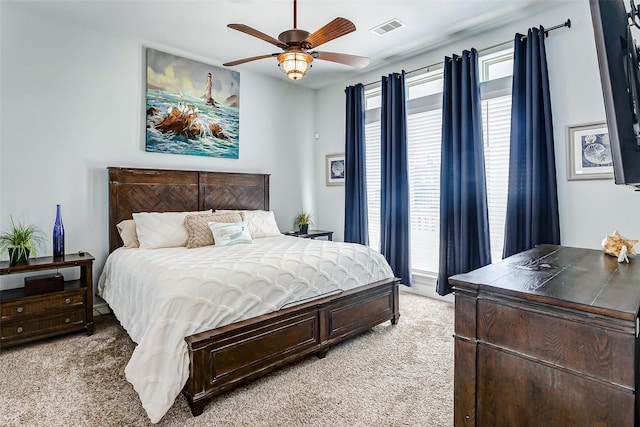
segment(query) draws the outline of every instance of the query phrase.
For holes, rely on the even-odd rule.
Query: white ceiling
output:
[[[158,46],[164,46],[210,59],[214,65],[242,58],[279,52],[279,48],[261,40],[225,27],[229,23],[243,23],[275,38],[283,31],[293,28],[293,0],[210,0],[206,1],[174,0],[0,0],[63,21],[71,21],[87,27],[136,39]],[[432,49],[459,38],[483,32],[541,9],[558,5],[558,0],[298,0],[298,28],[313,32],[338,16],[351,20],[358,28],[355,32],[321,45],[317,50],[368,56],[372,61],[365,71]],[[334,79],[349,77],[352,73],[363,72],[341,64],[316,60],[308,74],[296,84],[318,89]],[[279,69],[275,58],[268,58],[232,67],[239,72],[245,70],[287,80]],[[401,20],[407,25],[382,37],[371,33],[370,29],[393,18]]]

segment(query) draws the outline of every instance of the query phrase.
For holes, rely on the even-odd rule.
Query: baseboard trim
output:
[[[93,306],[93,315],[96,316],[106,315],[111,313],[111,311],[107,303],[105,302],[98,302],[100,303],[95,303]]]
[[[410,287],[403,286],[400,288],[404,291],[410,292],[450,303],[454,303],[454,297],[452,293],[445,296],[439,295],[436,291],[437,276],[428,273],[420,272],[414,272],[412,275],[412,286]]]

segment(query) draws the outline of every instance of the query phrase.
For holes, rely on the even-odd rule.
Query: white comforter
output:
[[[133,384],[152,423],[158,422],[173,404],[187,380],[189,361],[184,337],[280,309],[283,305],[334,291],[345,290],[394,276],[392,270],[380,254],[362,245],[279,236],[254,240],[253,244],[245,244],[223,247],[210,246],[196,249],[177,248],[155,249],[118,249],[109,256],[99,281],[98,292],[107,302],[122,325],[137,345],[125,370],[127,380]]]

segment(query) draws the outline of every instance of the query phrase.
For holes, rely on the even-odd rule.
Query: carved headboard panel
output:
[[[153,169],[142,169],[109,167],[109,253],[122,245],[116,226],[122,220],[131,219],[134,212],[168,212],[191,211],[210,209],[269,209],[269,174],[234,173]]]

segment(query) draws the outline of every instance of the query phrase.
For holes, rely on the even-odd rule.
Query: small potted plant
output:
[[[306,212],[303,209],[295,218],[294,223],[294,227],[297,227],[302,234],[306,234],[308,231],[309,224],[311,224],[312,223],[311,218],[311,214]]]
[[[34,225],[25,225],[20,222],[14,221],[13,217],[10,217],[10,226],[8,230],[0,233],[0,256],[7,250],[9,254],[9,260],[11,264],[27,263],[28,259],[31,254],[36,255],[38,247],[42,245],[44,238],[42,231]]]

